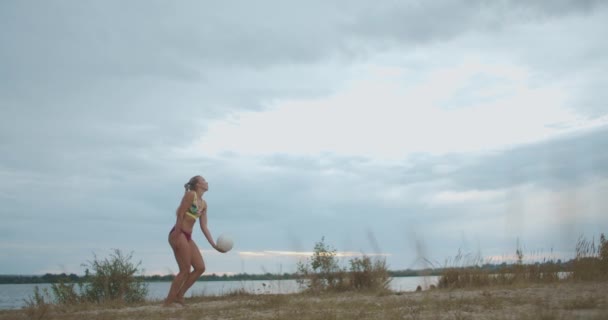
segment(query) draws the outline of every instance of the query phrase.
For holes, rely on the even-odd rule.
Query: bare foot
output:
[[[185,302],[185,298],[183,297],[179,298],[177,298],[175,302],[176,303],[180,304],[181,306],[185,307],[187,306]]]
[[[182,307],[185,306],[178,302],[170,302],[165,300],[163,304],[162,305],[163,307],[168,308]]]

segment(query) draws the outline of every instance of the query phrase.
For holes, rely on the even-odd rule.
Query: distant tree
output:
[[[385,259],[373,259],[365,255],[354,258],[349,261],[350,269],[341,268],[337,256],[336,250],[325,243],[324,236],[320,242],[315,243],[313,254],[304,262],[299,262],[297,267],[298,283],[303,286],[312,291],[333,290],[341,291],[346,290],[388,290],[388,285],[390,280],[390,276]]]
[[[315,244],[313,254],[306,262],[298,262],[297,267],[299,276],[298,283],[302,286],[306,286],[310,290],[316,291],[325,289],[336,288],[343,280],[340,274],[342,271],[338,263],[336,256],[336,250],[325,243],[324,237],[322,237],[321,241]]]

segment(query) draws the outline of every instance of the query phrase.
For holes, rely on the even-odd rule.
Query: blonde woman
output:
[[[198,247],[192,238],[192,231],[197,218],[199,221],[201,230],[208,241],[213,248],[220,252],[225,252],[218,248],[207,226],[207,204],[202,195],[208,190],[208,183],[203,177],[199,176],[192,177],[184,186],[185,193],[177,210],[175,226],[171,230],[169,234],[169,241],[179,267],[179,272],[174,279],[164,304],[166,306],[171,306],[174,302],[183,305],[185,293],[204,272],[205,268],[204,260]]]

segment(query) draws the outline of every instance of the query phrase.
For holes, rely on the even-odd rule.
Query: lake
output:
[[[254,281],[202,281],[196,282],[188,292],[186,296],[199,295],[211,296],[227,294],[242,289],[255,294],[281,294],[296,293],[300,291],[299,287],[296,280],[256,280]],[[0,309],[18,309],[25,305],[24,300],[33,295],[35,285],[42,289],[46,288],[50,291],[51,284],[0,284]],[[425,288],[432,284],[436,284],[438,277],[434,276],[427,277],[393,277],[390,283],[390,288],[395,291],[414,291],[418,285]],[[164,299],[169,289],[170,282],[149,282],[147,300],[160,300]]]

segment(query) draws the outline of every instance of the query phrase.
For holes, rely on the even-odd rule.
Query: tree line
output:
[[[68,274],[64,273],[58,274],[47,273],[43,275],[0,275],[0,284],[29,284],[52,283],[69,282],[76,283],[86,280],[86,275],[79,275],[72,273]],[[236,281],[259,280],[293,280],[299,277],[298,273],[290,273],[276,274],[270,273],[256,274],[240,273],[231,275],[223,274],[224,275],[210,274],[201,276],[198,281]],[[445,268],[426,268],[423,269],[388,270],[388,276],[393,277],[435,276],[441,275]],[[173,280],[174,275],[160,275],[140,276],[136,277],[146,282],[169,282]],[[485,264],[477,268],[482,270],[499,270],[507,266],[506,262],[501,264]],[[561,271],[569,271],[570,261],[565,263],[558,261],[550,263],[556,264],[560,267]]]
[[[87,275],[65,274],[67,273],[55,274],[47,273],[43,275],[0,275],[0,284],[35,284],[44,283],[81,282],[87,279]],[[202,275],[198,281],[223,281],[260,280],[278,280],[295,279],[295,274],[290,274],[286,273],[282,274],[273,274],[269,273],[261,274],[252,274],[242,273],[244,274],[226,275],[209,274],[209,275]],[[174,275],[167,275],[136,276],[139,279],[148,282],[169,282],[173,280]]]

